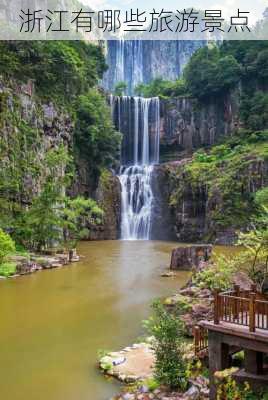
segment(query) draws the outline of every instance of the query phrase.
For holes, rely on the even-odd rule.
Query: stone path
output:
[[[105,356],[100,359],[100,367],[108,374],[115,377],[123,382],[128,383],[146,379],[152,377],[153,373],[153,367],[155,360],[155,356],[153,351],[148,343],[142,343],[138,344],[135,344],[120,351],[116,352],[109,353]],[[115,365],[120,362],[122,362],[118,365]]]

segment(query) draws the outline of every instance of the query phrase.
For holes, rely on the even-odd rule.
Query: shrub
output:
[[[250,388],[249,384],[246,382],[242,385],[237,384],[235,380],[231,377],[233,372],[237,371],[237,368],[232,368],[221,371],[217,371],[214,375],[218,384],[217,391],[217,395],[216,400],[256,400],[261,397],[255,395]]]
[[[151,391],[151,392],[155,390],[159,387],[159,383],[156,379],[152,378],[148,378],[148,379],[144,381],[144,385],[148,387],[149,391]]]
[[[127,88],[127,86],[126,82],[122,81],[121,81],[117,83],[114,90],[114,94],[117,96],[123,96]]]
[[[5,262],[5,263],[0,264],[0,276],[8,277],[14,275],[16,272],[16,264],[14,263],[9,262]]]
[[[2,264],[3,263],[6,256],[13,252],[15,252],[15,244],[11,237],[0,228],[0,264]]]
[[[211,290],[218,288],[222,290],[225,290],[231,286],[232,278],[233,274],[236,270],[237,260],[236,258],[231,259],[221,256],[216,259],[215,263],[210,265],[197,273],[193,278],[194,283],[201,288],[207,288]]]
[[[187,380],[188,372],[188,365],[184,358],[182,333],[183,329],[183,324],[181,320],[173,315],[166,311],[162,304],[156,302],[153,307],[155,313],[153,318],[150,321],[150,332],[155,338],[153,345],[155,351],[156,357],[154,376],[157,382],[168,386],[173,389],[178,389],[185,390],[188,384]]]

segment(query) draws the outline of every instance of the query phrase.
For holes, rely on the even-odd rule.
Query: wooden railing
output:
[[[201,354],[201,353],[206,351],[208,347],[208,330],[201,326],[195,326],[194,329],[194,345],[195,355],[199,357]]]
[[[256,285],[252,285],[251,290],[240,290],[239,286],[235,285],[233,290],[221,293],[216,289],[214,293],[214,324],[218,324],[222,321],[238,325],[249,327],[249,332],[254,332],[256,328],[261,329],[268,330],[268,303],[267,298],[256,290]]]

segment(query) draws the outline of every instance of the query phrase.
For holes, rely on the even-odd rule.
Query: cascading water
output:
[[[113,92],[117,83],[122,81],[126,83],[127,87],[124,94],[133,95],[135,92],[135,87],[141,83],[148,83],[159,76],[169,80],[175,80],[181,75],[184,68],[193,53],[199,48],[205,45],[204,41],[165,40],[161,41],[157,40],[124,40],[123,38],[119,40],[111,40],[107,41],[106,54],[106,61],[109,66],[109,68],[104,75],[102,82],[103,87],[109,92]]]
[[[160,125],[159,98],[147,98],[123,96],[124,97],[115,97],[111,96],[111,101],[113,117],[116,125],[123,134],[122,157],[122,165],[120,169],[119,177],[122,191],[121,198],[122,209],[121,214],[121,238],[127,240],[143,239],[147,241],[150,237],[151,219],[153,200],[153,194],[151,184],[152,173],[154,164],[159,163],[159,147]]]

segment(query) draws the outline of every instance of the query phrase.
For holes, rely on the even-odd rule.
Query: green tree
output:
[[[168,386],[173,389],[178,389],[185,390],[188,384],[187,377],[187,372],[188,366],[183,356],[183,339],[182,341],[183,324],[179,318],[166,311],[162,304],[158,302],[153,305],[154,312],[154,316],[149,323],[149,328],[151,333],[155,339],[154,345],[153,345],[156,357],[155,368],[154,372],[156,380],[160,383]]]
[[[115,86],[114,93],[115,96],[122,96],[124,95],[127,88],[127,86],[126,82],[122,81],[118,82]]]
[[[169,81],[159,77],[153,80],[147,84],[139,83],[135,88],[135,92],[138,96],[149,97],[158,97],[163,98],[176,97],[180,96],[187,95],[187,89],[185,83],[183,79],[178,79],[174,81]]]
[[[240,112],[241,118],[246,127],[252,130],[262,130],[268,127],[268,94],[261,91],[256,91],[252,96],[252,93],[248,95],[246,94],[242,95],[242,100],[240,108]]]
[[[63,223],[63,228],[64,240],[65,244],[69,247],[75,247],[78,241],[87,237],[88,237],[89,233],[88,225],[97,225],[101,223],[103,215],[103,210],[99,208],[96,202],[92,199],[86,199],[80,196],[74,199],[66,198],[65,201],[65,207],[62,211]]]
[[[69,41],[13,41],[0,43],[0,50],[2,55],[0,63],[0,74],[10,77],[14,76],[16,80],[20,80],[24,82],[29,79],[34,80],[36,90],[39,96],[50,101],[52,100],[61,105],[63,104],[69,106],[76,98],[76,96],[87,92],[90,87],[94,86],[107,68],[103,52],[100,46],[82,41]]]
[[[12,253],[15,252],[15,244],[11,237],[0,228],[0,264],[2,264],[7,256]]]
[[[29,210],[26,211],[22,219],[20,228],[18,233],[24,243],[27,247],[38,251],[42,251],[60,242],[62,237],[62,220],[60,215],[63,199],[59,192],[58,187],[52,182],[48,181],[44,186],[39,196],[35,198]]]
[[[214,95],[223,95],[233,88],[239,83],[241,75],[241,69],[239,64],[235,58],[231,55],[222,55],[220,51],[217,47],[209,48],[210,47],[205,47],[198,50],[191,58],[184,71],[184,77],[189,91],[191,95],[199,99],[203,99],[208,98]]]
[[[111,120],[110,110],[107,105],[106,100],[102,94],[96,89],[91,89],[86,95],[80,96],[77,102],[76,109],[77,118],[74,135],[74,140],[78,157],[85,159],[93,175],[98,176],[102,167],[110,167],[115,166],[120,153],[121,134],[116,131]]]

